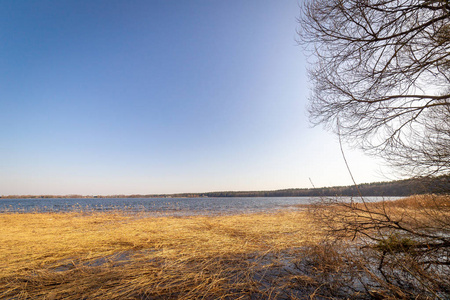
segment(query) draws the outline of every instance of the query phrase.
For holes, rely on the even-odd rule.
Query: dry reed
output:
[[[222,216],[170,217],[147,217],[143,214],[103,213],[12,213],[0,215],[0,298],[11,299],[165,299],[174,298],[193,299],[204,298],[208,299],[223,298],[235,299],[252,297],[277,298],[283,291],[283,282],[274,283],[277,279],[276,273],[284,268],[290,251],[315,242],[318,237],[308,215],[299,211],[287,211],[275,213]]]
[[[223,216],[163,217],[151,217],[144,213],[128,214],[123,212],[19,213],[0,213],[0,299],[319,299],[331,298],[365,299],[386,291],[380,288],[363,290],[354,283],[361,282],[365,284],[378,280],[364,254],[372,248],[357,249],[355,244],[339,235],[339,227],[345,231],[349,221],[370,220],[369,226],[385,220],[367,219],[367,211],[356,209],[356,215],[349,216],[347,209],[362,208],[364,204],[352,204],[343,207],[331,204],[317,209]],[[369,203],[370,210],[410,224],[417,228],[430,227],[443,228],[439,222],[448,222],[448,196],[417,196],[412,198],[389,202]],[[334,236],[326,236],[326,223],[332,223],[338,230]],[[439,219],[434,215],[436,204],[440,209]]]

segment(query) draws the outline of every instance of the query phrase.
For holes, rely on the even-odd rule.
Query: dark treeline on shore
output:
[[[429,177],[417,178],[387,182],[366,183],[355,186],[343,186],[315,188],[297,188],[267,191],[224,191],[218,192],[196,193],[164,194],[155,194],[113,195],[65,195],[16,195],[2,196],[1,198],[7,199],[28,198],[174,198],[178,197],[183,198],[206,197],[305,197],[328,196],[358,196],[359,192],[364,196],[406,196],[418,194],[427,194],[431,193],[438,194],[450,192],[450,174],[437,177]]]
[[[450,175],[431,178],[419,178],[386,182],[367,183],[356,186],[347,186],[329,187],[306,189],[289,189],[270,191],[246,192],[218,192],[206,193],[205,195],[209,197],[303,197],[326,196],[358,196],[359,192],[364,196],[408,196],[418,194],[426,194],[431,193],[438,194],[450,192]]]

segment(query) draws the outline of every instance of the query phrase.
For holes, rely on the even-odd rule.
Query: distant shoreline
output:
[[[432,177],[416,178],[386,182],[364,183],[357,186],[345,186],[314,188],[296,188],[265,191],[228,191],[197,193],[156,194],[137,194],[125,195],[121,194],[111,195],[80,195],[76,194],[62,195],[12,195],[0,196],[0,199],[62,199],[66,198],[79,199],[125,198],[197,198],[220,197],[316,197],[325,196],[329,197],[338,196],[343,196],[354,197],[360,195],[370,197],[408,196],[418,194],[437,193],[449,193],[450,189],[450,174],[437,177]]]

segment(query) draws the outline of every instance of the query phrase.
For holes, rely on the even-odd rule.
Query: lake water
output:
[[[227,197],[225,198],[107,198],[85,199],[70,199],[66,198],[58,199],[0,199],[0,213],[13,212],[58,212],[81,211],[106,211],[119,210],[129,212],[146,212],[157,215],[161,215],[183,216],[205,214],[228,214],[261,212],[274,211],[287,208],[295,209],[295,206],[301,204],[308,204],[318,200],[318,197]],[[380,197],[368,197],[371,201],[384,199]]]

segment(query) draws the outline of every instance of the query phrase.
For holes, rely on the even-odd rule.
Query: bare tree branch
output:
[[[413,170],[416,175],[442,174],[450,172],[450,126],[450,16],[449,0],[369,0],[365,1],[353,0],[305,0],[301,7],[302,13],[300,18],[299,41],[311,55],[312,61],[309,76],[314,86],[309,109],[312,124],[323,124],[329,129],[337,131],[336,124],[338,119],[342,138],[374,155],[383,156],[387,161],[410,175]]]

